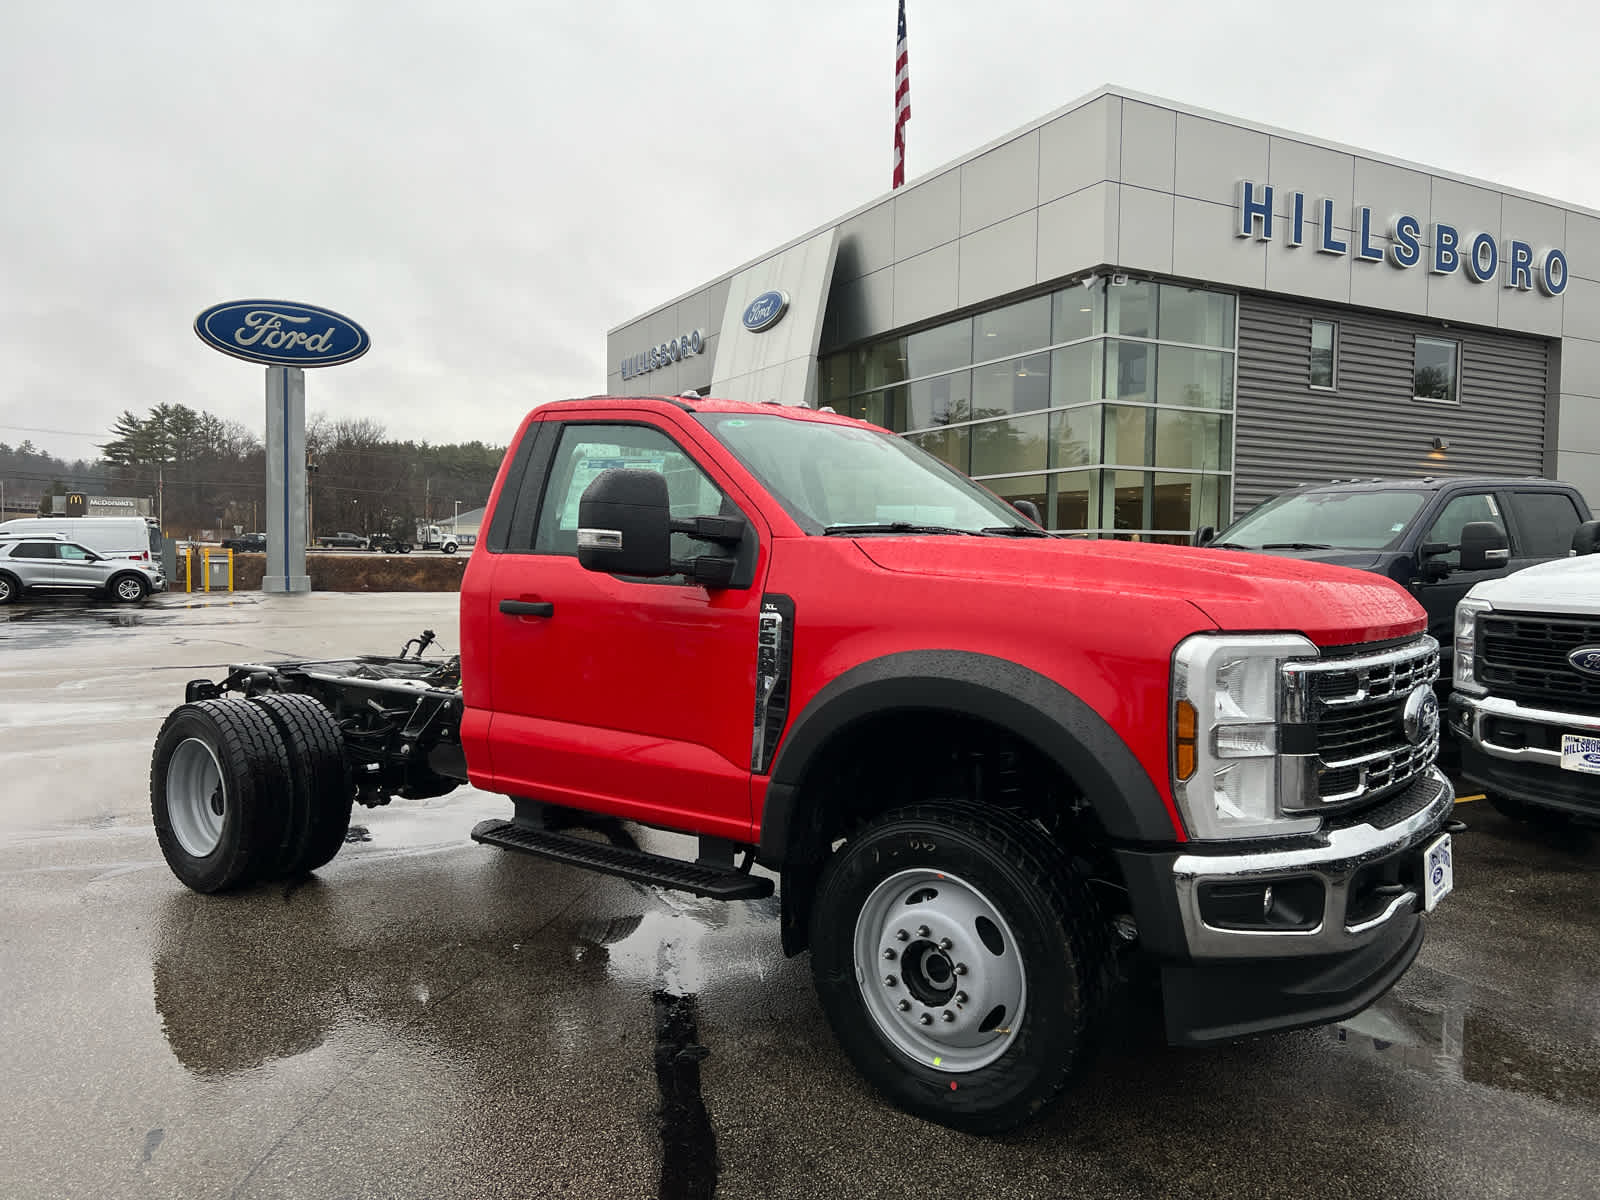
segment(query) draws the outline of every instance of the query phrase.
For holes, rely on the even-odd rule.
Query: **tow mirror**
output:
[[[1011,502],[1012,507],[1026,518],[1042,528],[1043,524],[1041,513],[1038,507],[1033,501],[1025,499],[1018,499]]]
[[[1600,550],[1600,521],[1589,521],[1579,525],[1574,532],[1571,545],[1572,554],[1581,556],[1595,553]]]
[[[1504,531],[1494,522],[1481,521],[1468,523],[1462,528],[1460,548],[1460,568],[1464,571],[1482,571],[1506,565],[1509,560],[1508,542]]]
[[[1200,528],[1193,536],[1192,545],[1199,547],[1209,546],[1216,539],[1217,531],[1214,526],[1208,525]]]
[[[646,469],[611,468],[600,473],[583,492],[579,503],[577,549],[579,562],[586,570],[644,578],[660,578],[674,573],[670,559],[671,521],[669,495],[664,476]]]

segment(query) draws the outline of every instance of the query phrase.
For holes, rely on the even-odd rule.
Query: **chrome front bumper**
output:
[[[1574,714],[1523,706],[1511,700],[1494,696],[1474,697],[1458,692],[1450,698],[1448,721],[1457,736],[1485,754],[1503,760],[1559,767],[1561,759],[1560,751],[1531,746],[1504,746],[1489,740],[1485,728],[1486,720],[1495,718],[1554,728],[1564,732],[1600,735],[1600,717]]]
[[[1356,824],[1316,834],[1318,845],[1217,855],[1181,852],[1172,862],[1171,870],[1188,954],[1193,961],[1273,958],[1340,954],[1356,950],[1382,937],[1398,920],[1422,910],[1420,889],[1407,885],[1376,912],[1350,917],[1352,886],[1364,870],[1416,852],[1440,831],[1453,812],[1454,788],[1439,769],[1430,767],[1399,796],[1380,807],[1380,813],[1399,803],[1409,813],[1387,826]],[[1207,922],[1202,913],[1201,895],[1208,885],[1250,885],[1264,888],[1279,881],[1288,884],[1310,877],[1321,881],[1324,890],[1321,918],[1312,928],[1272,930],[1222,928]]]

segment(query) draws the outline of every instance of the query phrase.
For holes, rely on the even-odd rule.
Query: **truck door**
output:
[[[568,420],[549,434],[553,445],[537,514],[518,544],[495,556],[488,617],[492,682],[489,740],[497,787],[507,793],[719,836],[748,838],[752,825],[749,790],[761,589],[770,539],[755,507],[737,497],[732,481],[669,429],[630,414],[628,420]],[[657,471],[666,476],[674,517],[743,514],[760,542],[752,587],[712,590],[676,577],[660,580],[624,579],[585,570],[576,558],[579,499],[590,481],[610,466]],[[710,552],[715,548],[674,534],[674,558]],[[502,612],[505,601],[541,606],[535,612]]]
[[[1510,558],[1506,573],[1549,560],[1568,557],[1575,530],[1582,519],[1572,496],[1568,492],[1536,489],[1513,488],[1501,493],[1501,500],[1509,506],[1511,519]]]
[[[1427,612],[1429,633],[1439,641],[1441,648],[1441,682],[1449,679],[1454,613],[1457,604],[1476,583],[1505,574],[1508,568],[1502,565],[1484,571],[1466,572],[1461,570],[1459,549],[1432,559],[1450,571],[1443,579],[1428,579],[1425,574],[1417,587],[1417,598]],[[1489,521],[1506,531],[1506,523],[1499,499],[1492,490],[1457,493],[1446,502],[1423,537],[1422,542],[1446,543],[1458,547],[1463,527],[1470,522]]]

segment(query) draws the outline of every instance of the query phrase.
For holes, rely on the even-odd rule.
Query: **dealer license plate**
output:
[[[1423,852],[1424,880],[1424,912],[1432,912],[1437,906],[1453,889],[1453,873],[1452,842],[1450,834],[1440,836],[1427,846]]]
[[[1562,738],[1561,757],[1560,765],[1562,769],[1581,773],[1600,774],[1600,737],[1564,734]]]

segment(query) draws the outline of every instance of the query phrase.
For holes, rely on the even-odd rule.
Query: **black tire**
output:
[[[289,823],[290,770],[287,751],[275,725],[265,712],[244,699],[231,698],[186,704],[170,713],[157,737],[151,765],[150,786],[153,821],[162,853],[176,877],[195,892],[213,893],[243,886],[269,876],[282,855]],[[218,824],[195,816],[204,809],[221,818]],[[210,795],[205,802],[193,802],[210,787]]]
[[[1031,1120],[1056,1099],[1089,1050],[1093,1025],[1103,1006],[1114,967],[1111,934],[1084,875],[1041,831],[1012,817],[971,803],[913,805],[884,814],[847,842],[826,864],[818,884],[810,931],[813,979],[837,1040],[863,1076],[893,1104],[920,1117],[971,1133],[998,1133]],[[997,913],[1012,937],[997,953],[992,940],[979,931],[993,958],[967,973],[964,961],[953,968],[980,986],[1008,951],[1018,954],[1026,984],[1020,1024],[991,1012],[983,1021],[1006,1039],[995,1060],[953,1070],[942,1054],[915,1056],[879,1022],[893,1026],[897,1018],[875,1016],[863,989],[899,987],[891,1007],[913,1003],[913,954],[930,934],[918,925],[917,940],[890,941],[881,954],[898,945],[899,963],[863,962],[858,983],[856,926],[860,918],[872,943],[871,906],[907,872],[933,873],[933,877],[971,890]],[[964,992],[924,1010],[960,1005]],[[973,1000],[964,1022],[989,1000]],[[896,964],[906,975],[890,984]]]
[[[136,573],[128,572],[113,577],[106,586],[107,597],[112,601],[118,603],[137,603],[143,601],[149,592],[149,584]]]
[[[1536,805],[1494,793],[1486,793],[1485,797],[1492,807],[1508,818],[1540,828],[1557,829],[1570,825],[1574,819],[1570,814]]]
[[[458,548],[456,543],[448,542],[441,547],[442,553],[448,555],[452,555],[456,553]]]
[[[0,605],[8,604],[20,598],[22,589],[17,579],[8,573],[0,572]]]
[[[410,554],[413,548],[411,544],[401,543],[398,549],[400,554]]]
[[[336,856],[349,829],[354,789],[344,754],[342,733],[329,711],[309,695],[286,694],[256,697],[252,701],[270,716],[287,748],[292,786],[291,819],[287,842],[275,872],[277,876],[298,876],[321,868]]]

